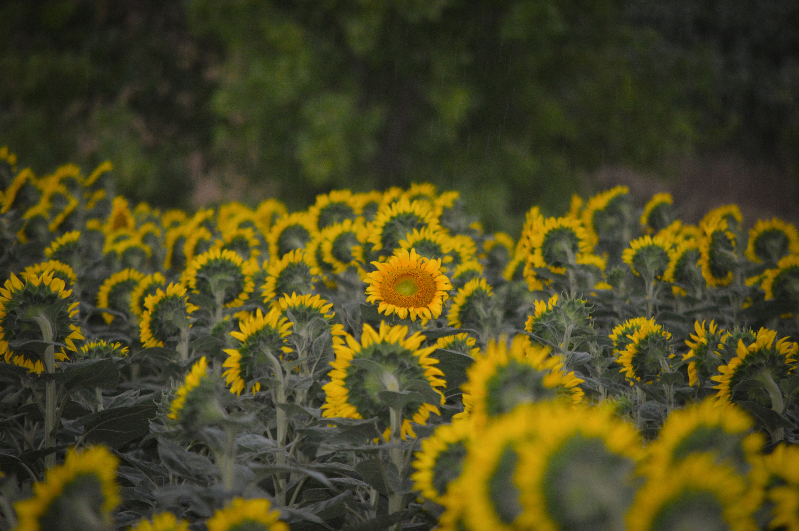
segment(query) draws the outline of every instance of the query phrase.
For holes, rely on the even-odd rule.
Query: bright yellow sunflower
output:
[[[26,368],[31,372],[39,374],[46,370],[54,370],[44,366],[42,357],[44,346],[35,342],[12,348],[11,343],[18,340],[45,340],[43,327],[48,328],[52,335],[48,341],[67,345],[55,350],[55,360],[63,361],[68,359],[67,351],[77,352],[75,341],[84,339],[77,321],[79,302],[74,298],[71,290],[65,290],[64,281],[54,276],[54,270],[49,270],[38,276],[29,276],[24,283],[13,273],[0,290],[0,350],[5,362]]]
[[[110,527],[112,523],[111,512],[120,502],[119,488],[115,481],[118,458],[103,446],[96,446],[79,452],[74,448],[68,448],[64,464],[45,471],[45,481],[33,484],[33,497],[14,504],[19,522],[17,529],[27,531],[45,531],[61,528],[60,522],[67,521],[78,528],[95,529],[99,521]]]
[[[279,511],[273,508],[270,502],[266,499],[249,499],[235,498],[222,509],[217,510],[212,517],[207,520],[206,524],[208,531],[234,531],[238,530],[255,531],[289,531],[289,527],[281,520]]]
[[[420,451],[416,452],[413,467],[415,471],[410,477],[414,482],[414,489],[419,490],[422,496],[437,503],[442,502],[450,483],[460,476],[467,449],[474,436],[474,431],[471,422],[464,420],[438,426],[430,436],[422,440]]]
[[[179,521],[172,513],[166,512],[153,515],[151,519],[142,519],[129,531],[189,531],[189,523],[183,519]]]
[[[398,249],[386,262],[371,262],[378,269],[366,275],[367,289],[366,287],[367,302],[378,304],[378,311],[386,315],[394,314],[403,319],[410,317],[413,322],[418,318],[424,323],[441,315],[444,302],[448,296],[448,292],[452,287],[448,277],[441,272],[439,259],[432,260],[418,255],[415,250]]]
[[[630,344],[632,335],[640,329],[643,325],[651,320],[645,317],[637,317],[629,319],[623,323],[614,327],[609,337],[613,342],[613,354],[618,355],[625,351],[628,345]]]
[[[170,411],[167,415],[167,417],[174,420],[178,420],[181,412],[186,402],[187,397],[189,393],[200,385],[200,381],[208,376],[207,369],[207,364],[206,357],[204,356],[191,367],[190,373],[186,375],[184,383],[177,389],[176,394],[170,405]]]
[[[72,289],[77,281],[77,276],[72,267],[58,260],[48,260],[27,267],[20,276],[22,277],[21,280],[27,280],[27,278],[39,276],[44,273],[51,270],[54,272],[54,276],[64,281],[66,289]]]
[[[336,358],[331,364],[332,370],[327,374],[331,381],[323,386],[326,396],[326,402],[323,408],[323,417],[366,418],[377,417],[385,430],[390,429],[390,406],[379,397],[381,392],[418,391],[425,401],[411,400],[402,410],[400,435],[404,440],[407,436],[416,437],[410,422],[424,424],[431,413],[440,414],[438,407],[446,402],[442,391],[446,384],[442,371],[435,366],[439,361],[432,356],[436,346],[422,348],[425,337],[418,331],[408,336],[408,327],[400,325],[392,327],[382,321],[377,331],[367,324],[363,326],[360,343],[349,334],[345,336],[346,343],[334,346]],[[426,381],[430,388],[418,389],[418,384]],[[369,364],[360,362],[365,359]]]

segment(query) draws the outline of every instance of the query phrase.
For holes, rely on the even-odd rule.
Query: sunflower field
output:
[[[42,177],[18,166],[16,156],[3,147],[0,160],[0,530],[252,531],[257,530],[636,530],[665,529],[799,530],[799,232],[779,218],[745,223],[736,205],[716,208],[695,225],[681,221],[668,193],[638,205],[624,186],[586,198],[575,196],[563,216],[547,217],[532,205],[520,234],[488,233],[464,208],[458,193],[423,184],[366,193],[337,190],[319,196],[307,209],[293,212],[275,198],[252,206],[232,202],[194,212],[154,209],[116,195],[110,162],[86,172],[69,163]]]

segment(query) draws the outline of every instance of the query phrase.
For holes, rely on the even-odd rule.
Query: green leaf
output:
[[[402,411],[408,403],[413,403],[421,404],[425,402],[424,396],[420,393],[416,391],[384,391],[386,390],[377,392],[377,398],[382,402],[397,411]]]
[[[196,453],[191,452],[176,444],[161,437],[158,437],[158,454],[161,464],[170,472],[181,478],[191,479],[195,482],[208,486],[217,475],[217,468],[208,458]]]
[[[381,494],[388,496],[389,492],[389,488],[387,483],[385,466],[380,459],[373,458],[361,461],[355,465],[355,469],[365,482]]]
[[[84,441],[93,444],[104,444],[113,448],[117,448],[149,433],[149,421],[157,415],[157,406],[153,404],[120,407],[101,411],[85,417],[81,422],[84,426]]]
[[[467,369],[473,364],[474,360],[471,356],[455,351],[444,349],[438,349],[432,353],[432,357],[439,360],[438,368],[443,372],[446,382],[446,388],[448,392],[459,389],[461,385],[468,380],[467,373]]]
[[[56,381],[70,391],[81,388],[90,388],[115,389],[119,384],[119,371],[113,359],[102,358],[104,359],[89,360],[71,363],[62,365],[64,370],[55,375]]]
[[[388,515],[379,517],[354,525],[344,527],[342,531],[384,531],[389,528],[394,524],[411,518],[418,513],[418,509],[414,508],[411,508]]]

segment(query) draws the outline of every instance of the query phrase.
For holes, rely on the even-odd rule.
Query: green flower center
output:
[[[417,283],[413,277],[405,277],[398,281],[394,286],[395,290],[399,293],[406,296],[411,296],[415,295],[419,291],[419,287]]]

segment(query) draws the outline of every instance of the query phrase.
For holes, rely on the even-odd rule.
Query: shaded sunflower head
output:
[[[167,343],[178,341],[183,330],[187,330],[191,325],[191,314],[199,308],[189,302],[186,288],[178,283],[170,283],[165,290],[157,289],[155,295],[148,295],[145,300],[145,311],[140,321],[140,340],[145,347],[162,347]]]
[[[776,340],[777,331],[762,328],[757,332],[755,341],[748,346],[743,340],[739,340],[735,356],[727,364],[718,366],[719,374],[710,378],[719,383],[713,388],[718,390],[716,397],[722,403],[749,401],[781,413],[785,409],[783,391],[778,387],[777,383],[788,377],[796,367],[799,344],[789,341],[787,337]],[[740,385],[745,382],[751,385]]]
[[[177,389],[169,406],[169,412],[166,417],[178,423],[183,429],[194,430],[207,425],[217,423],[226,416],[215,398],[218,383],[221,387],[221,381],[218,376],[208,370],[206,357],[204,356],[193,364],[189,372],[185,377],[183,382]]]
[[[58,260],[70,266],[74,269],[78,266],[81,249],[81,245],[80,241],[81,231],[70,231],[60,236],[53,241],[45,248],[44,252],[45,256],[51,260]]]
[[[27,267],[20,276],[25,280],[30,277],[40,276],[44,273],[52,270],[54,277],[61,279],[65,284],[65,288],[72,290],[78,279],[72,267],[64,263],[57,260],[48,260]]]
[[[759,495],[749,489],[745,477],[739,474],[731,466],[715,464],[712,455],[702,453],[689,456],[666,474],[649,480],[636,493],[635,500],[627,514],[627,530],[640,531],[656,529],[706,529],[728,529],[734,531],[755,530],[757,526],[752,518],[753,506],[752,498]]]
[[[592,248],[589,234],[580,221],[570,217],[552,218],[538,217],[526,237],[529,239],[532,251],[540,255],[545,265],[552,267],[563,267],[576,264],[576,259],[579,254],[591,252]]]
[[[431,413],[439,414],[438,406],[445,404],[442,390],[446,385],[442,371],[435,366],[439,361],[431,356],[437,347],[422,347],[425,338],[418,331],[408,336],[408,327],[400,325],[390,326],[382,321],[377,331],[365,323],[360,342],[349,335],[345,336],[346,342],[335,346],[336,361],[331,362],[332,370],[327,374],[331,381],[323,386],[326,396],[326,403],[322,408],[324,417],[367,418],[377,417],[383,430],[390,427],[390,408],[396,408],[401,416],[400,434],[403,439],[408,436],[415,437],[411,423],[424,424]],[[400,393],[412,392],[400,408],[395,399]]]
[[[480,328],[480,323],[485,315],[490,312],[493,289],[488,284],[485,278],[475,278],[466,283],[464,287],[458,290],[449,308],[447,316],[448,325],[459,328]]]
[[[733,278],[733,272],[737,264],[736,249],[736,235],[730,229],[726,217],[720,215],[708,218],[701,226],[704,232],[704,236],[700,241],[701,256],[699,262],[703,275],[709,286],[724,286],[730,284]]]
[[[728,229],[737,234],[741,229],[743,222],[743,217],[739,207],[733,203],[715,208],[706,213],[700,221],[699,225],[700,227],[711,222],[716,219],[723,219],[727,224]]]
[[[315,284],[321,276],[321,271],[307,261],[304,249],[288,251],[280,260],[270,262],[266,268],[266,280],[261,287],[262,299],[267,305],[273,305],[277,303],[277,299],[286,294],[313,294]]]
[[[482,252],[478,257],[485,260],[488,267],[498,270],[503,270],[514,256],[516,244],[511,236],[504,232],[495,232],[493,235],[484,240]]]
[[[4,189],[4,194],[2,197],[2,206],[0,213],[4,214],[9,211],[12,207],[19,211],[23,212],[32,206],[39,202],[42,192],[36,184],[38,179],[30,168],[25,168],[16,174],[13,179],[11,185]]]
[[[540,337],[543,337],[545,331],[542,327],[546,320],[546,317],[554,312],[554,309],[557,304],[560,296],[556,293],[550,297],[549,301],[539,300],[534,301],[534,314],[529,316],[525,324],[525,331],[532,333]]]
[[[396,201],[382,205],[377,212],[369,230],[368,241],[373,244],[373,251],[377,251],[381,256],[390,256],[399,245],[399,242],[415,229],[423,229],[428,228],[435,229],[439,228],[439,221],[431,206],[423,202],[417,201],[410,201],[406,198],[401,198]]]
[[[221,306],[231,308],[243,305],[248,299],[254,288],[252,274],[257,266],[254,261],[244,261],[241,256],[232,250],[214,248],[206,252],[196,256],[190,261],[181,278],[181,282],[190,288],[193,292],[216,302]]]
[[[669,226],[675,220],[676,214],[673,207],[673,199],[670,193],[657,193],[646,204],[643,212],[640,218],[640,224],[648,234],[656,233]]]
[[[207,520],[206,524],[209,531],[289,531],[289,527],[281,520],[279,511],[273,508],[268,499],[251,499],[235,498],[223,508],[216,511],[212,517]]]
[[[747,248],[744,255],[751,261],[758,263],[775,264],[786,255],[799,255],[799,233],[794,225],[773,217],[770,221],[758,220],[750,230]]]
[[[453,260],[453,256],[447,254],[452,250],[453,246],[452,237],[442,228],[433,228],[427,227],[420,230],[415,228],[410,232],[406,234],[404,238],[399,241],[398,247],[407,251],[413,250],[420,256],[432,260],[439,260],[442,265],[450,264]]]
[[[452,274],[451,281],[454,289],[458,290],[462,288],[470,281],[476,278],[478,279],[484,276],[485,269],[483,265],[476,260],[470,260],[462,263],[456,267]]]
[[[615,327],[609,337],[613,342],[613,353],[617,355],[625,351],[627,347],[632,341],[631,336],[641,328],[644,324],[649,322],[650,320],[645,317],[638,317],[629,319],[623,323]]]
[[[315,204],[309,209],[312,218],[316,220],[316,225],[318,230],[322,230],[335,224],[341,223],[347,220],[354,221],[360,212],[359,202],[350,190],[334,190],[327,194],[317,195]]]
[[[278,219],[288,214],[286,206],[280,201],[272,197],[261,202],[255,210],[255,222],[258,229],[265,235],[269,234],[271,228]]]
[[[629,194],[629,188],[625,186],[618,186],[600,193],[588,199],[581,213],[582,224],[588,232],[591,242],[600,246],[597,252],[606,252],[617,250],[610,247],[610,242],[629,242],[633,221],[633,206]]]
[[[378,311],[386,315],[395,314],[402,319],[409,318],[414,321],[418,318],[424,323],[441,315],[444,301],[448,298],[448,291],[452,288],[449,278],[441,272],[441,262],[437,259],[428,259],[417,254],[415,250],[398,249],[393,256],[385,262],[371,262],[377,269],[366,275],[366,287],[367,302],[378,304]]]
[[[145,275],[134,269],[128,268],[113,274],[102,283],[98,291],[97,300],[97,307],[105,309],[114,310],[128,317],[131,305],[131,293],[135,289],[139,282]],[[115,317],[114,314],[104,312],[102,315],[107,324],[111,324]]]
[[[563,369],[563,359],[559,356],[551,356],[549,347],[533,344],[527,336],[517,335],[508,346],[506,338],[489,342],[483,354],[476,356],[475,362],[467,370],[468,381],[462,385],[464,409],[463,413],[457,414],[457,418],[471,418],[476,428],[482,428],[489,420],[510,412],[520,404],[549,400],[561,397],[572,403],[581,402],[584,392],[578,387],[583,380],[575,376],[574,372],[566,373]]]
[[[799,528],[799,447],[795,445],[789,445],[782,443],[775,448],[773,452],[764,458],[766,468],[772,479],[767,492],[767,499],[772,505],[771,514],[772,518],[768,529],[782,529],[793,530]]]
[[[799,307],[799,255],[790,255],[779,260],[776,268],[766,270],[764,276],[761,286],[765,293],[765,300],[774,300],[785,305],[786,308],[795,308]]]
[[[179,521],[172,513],[166,512],[154,514],[151,519],[142,519],[138,521],[136,525],[132,527],[130,531],[189,531],[189,523],[183,519]]]
[[[471,423],[467,421],[457,421],[452,424],[441,425],[436,428],[432,435],[422,440],[420,451],[414,453],[415,459],[412,465],[415,471],[410,477],[414,482],[414,489],[419,490],[422,496],[434,502],[441,503],[446,495],[449,484],[460,476],[468,447],[474,435],[474,430]]]
[[[689,287],[695,292],[706,285],[702,270],[699,264],[702,254],[700,242],[696,239],[680,239],[676,240],[675,244],[670,253],[669,265],[663,277],[665,281],[674,283],[672,290],[675,295],[686,295]]]
[[[292,323],[282,316],[278,308],[274,308],[265,315],[260,309],[239,321],[239,330],[229,333],[236,341],[235,348],[224,350],[228,357],[222,366],[226,369],[223,373],[231,393],[239,395],[249,386],[253,394],[261,390],[261,380],[270,378],[276,369],[273,364],[274,360],[291,351],[285,340],[291,333]]]
[[[182,248],[186,264],[190,263],[194,256],[201,254],[211,249],[215,240],[212,232],[205,226],[201,225],[197,227],[193,227],[186,225],[183,229],[183,235],[185,238]],[[175,258],[173,254],[172,265],[175,269]]]
[[[55,359],[61,361],[68,359],[67,351],[77,352],[75,341],[84,339],[78,324],[78,302],[73,295],[71,290],[66,290],[64,281],[54,276],[53,269],[36,276],[29,276],[24,283],[12,273],[10,277],[0,289],[0,350],[5,362],[27,368],[31,372],[39,374],[46,370],[51,373],[54,368],[45,367],[43,357],[50,342],[66,345],[55,350]],[[14,347],[10,346],[15,342],[23,342],[22,346]],[[51,337],[44,336],[47,331]]]
[[[690,339],[684,342],[690,348],[689,352],[683,355],[683,360],[688,362],[687,368],[689,379],[689,385],[693,386],[705,382],[717,372],[717,368],[722,359],[718,351],[719,345],[725,334],[724,329],[719,329],[712,319],[706,329],[706,321],[695,321],[695,334],[690,334]]]
[[[130,293],[130,312],[138,318],[140,318],[146,310],[144,304],[147,296],[155,294],[159,288],[163,290],[166,286],[166,278],[159,272],[144,276],[140,279],[137,284]]]
[[[663,329],[661,325],[655,323],[653,318],[643,322],[637,330],[629,336],[630,340],[624,351],[619,354],[617,361],[622,367],[619,371],[625,373],[632,386],[632,380],[649,383],[658,379],[661,373],[670,371],[668,359],[672,356],[671,334]]]
[[[364,260],[363,249],[363,244],[366,240],[367,234],[365,225],[361,218],[354,221],[348,219],[325,228],[320,232],[322,256],[325,262],[330,265],[334,273],[341,273],[353,264],[357,268],[361,268]]]
[[[657,236],[652,237],[647,235],[630,242],[630,246],[622,252],[622,258],[623,262],[629,265],[635,274],[641,276],[648,281],[659,280],[663,278],[665,273],[669,267],[671,259],[671,242],[661,236]]]
[[[555,402],[542,402],[530,406],[529,413],[535,435],[527,441],[520,456],[517,472],[521,494],[522,514],[519,529],[587,529],[593,527],[607,529],[622,529],[625,514],[634,497],[637,484],[634,471],[643,454],[640,442],[641,436],[632,425],[614,416],[612,409],[600,407],[572,408]]]
[[[258,238],[256,231],[253,227],[243,227],[223,231],[221,239],[216,241],[216,246],[224,250],[233,251],[245,261],[257,259],[261,253],[261,249],[265,244],[262,240]]]
[[[328,362],[333,359],[333,346],[343,341],[345,333],[343,325],[337,322],[335,314],[332,310],[333,304],[318,295],[284,295],[278,302],[281,314],[292,323],[292,336],[297,345],[296,352],[305,352],[312,351],[319,354],[318,359],[313,361],[321,367],[321,362]],[[329,333],[329,337],[320,342],[321,337]],[[307,362],[300,365],[305,366]],[[310,345],[314,345],[313,350]]]
[[[444,336],[437,339],[435,345],[436,349],[443,349],[458,352],[474,358],[480,355],[481,349],[477,347],[475,338],[464,332],[456,334]]]
[[[128,355],[128,347],[124,346],[120,342],[113,343],[102,340],[97,340],[84,343],[77,352],[78,358],[97,359],[108,359],[116,357],[124,357]]]
[[[68,448],[64,464],[46,470],[44,482],[38,482],[33,485],[33,497],[16,503],[15,507],[19,523],[17,529],[29,531],[43,531],[62,528],[63,522],[68,522],[75,527],[90,530],[101,529],[98,524],[111,527],[112,521],[111,512],[120,502],[119,488],[115,481],[118,458],[103,446],[95,446],[79,452],[74,448]]]
[[[277,219],[271,227],[266,238],[269,248],[269,259],[277,261],[284,257],[287,253],[304,249],[306,245],[318,232],[315,219],[307,212],[296,212],[284,215]]]

